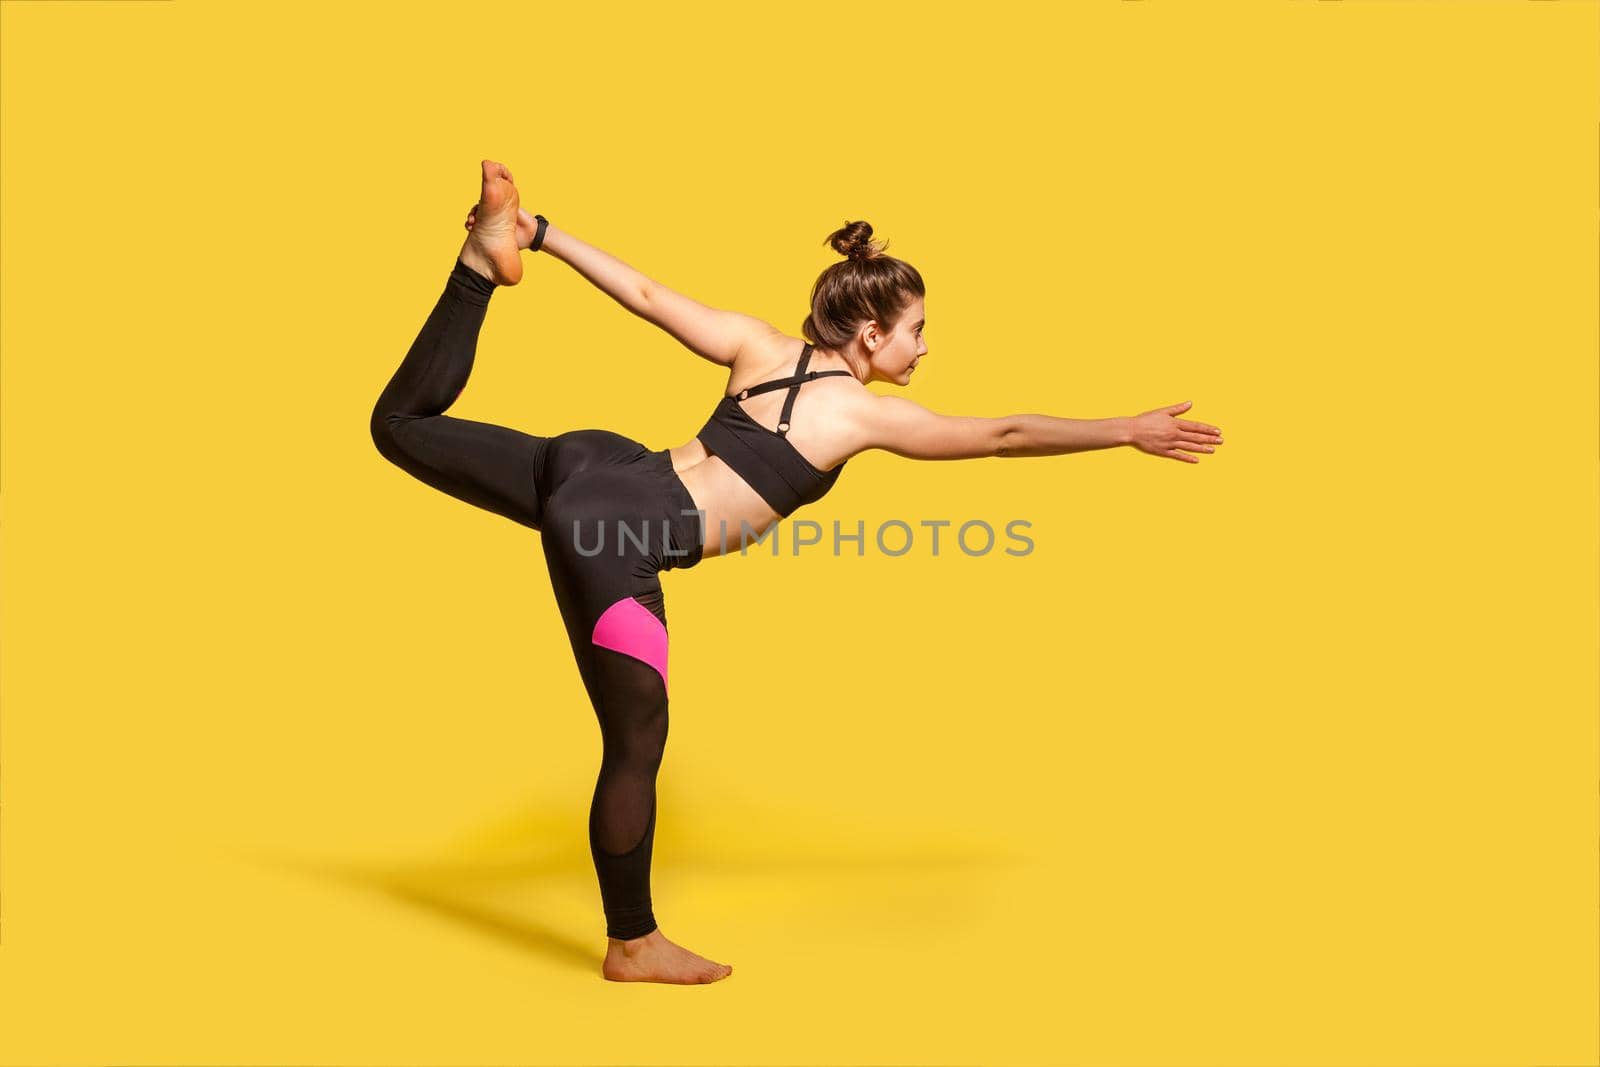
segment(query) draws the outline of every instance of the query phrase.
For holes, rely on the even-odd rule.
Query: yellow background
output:
[[[178,2],[0,5],[3,112],[3,730],[0,734],[0,1059],[6,1063],[317,1064],[1595,1064],[1597,1049],[1597,4],[1586,2],[1409,3],[717,4],[341,6]],[[584,835],[600,740],[562,633],[534,533],[429,489],[381,459],[367,434],[369,410],[444,285],[485,156],[509,163],[527,207],[677,289],[797,331],[832,228],[863,217],[927,278],[928,353],[909,395],[940,411],[1105,417],[1187,400],[1228,442],[1195,466],[1122,449],[1043,459],[933,464],[867,454],[804,519],[1029,519],[1035,552],[720,560],[667,576],[675,704],[661,784],[654,895],[664,934],[735,968],[731,980],[698,989],[604,983],[602,914]],[[600,425],[666,448],[697,430],[725,377],[549,257],[528,257],[525,283],[495,295],[471,384],[451,413],[543,433]]]

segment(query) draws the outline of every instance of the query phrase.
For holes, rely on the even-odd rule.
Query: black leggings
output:
[[[640,938],[655,928],[649,880],[655,813],[655,778],[662,759],[668,726],[666,613],[659,571],[696,565],[701,557],[701,527],[691,495],[673,470],[668,450],[653,451],[627,437],[600,429],[580,430],[544,437],[442,414],[463,391],[473,364],[477,340],[495,285],[457,260],[438,302],[372,411],[371,432],[380,454],[415,477],[463,501],[539,531],[551,581],[579,670],[603,734],[603,756],[590,812],[589,835],[610,937]]]

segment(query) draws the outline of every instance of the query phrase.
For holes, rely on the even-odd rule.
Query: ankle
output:
[[[626,956],[631,958],[665,940],[658,927],[639,937],[625,940],[616,938],[609,938],[610,944],[621,951]]]
[[[491,288],[497,284],[494,280],[492,263],[476,249],[468,245],[458,254],[456,271],[459,275],[464,270],[477,278],[467,277],[461,279],[484,292],[486,286]],[[483,285],[476,284],[480,278]]]

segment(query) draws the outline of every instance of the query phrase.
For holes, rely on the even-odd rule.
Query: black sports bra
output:
[[[781,516],[786,516],[804,504],[818,500],[830,490],[844,467],[843,461],[831,471],[821,471],[807,461],[787,439],[791,413],[801,384],[819,377],[850,374],[849,370],[806,371],[813,345],[806,343],[794,375],[753,385],[734,396],[724,396],[697,436],[707,448],[719,456]],[[789,388],[776,432],[757,423],[739,403],[748,397],[781,388]]]

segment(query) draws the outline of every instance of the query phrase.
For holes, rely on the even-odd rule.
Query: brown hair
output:
[[[811,290],[811,311],[801,327],[803,336],[814,344],[834,350],[848,346],[861,324],[875,319],[883,330],[891,332],[912,300],[926,295],[922,275],[907,262],[883,254],[881,247],[871,240],[873,227],[865,221],[851,221],[828,236],[826,242],[847,258],[824,269]]]

